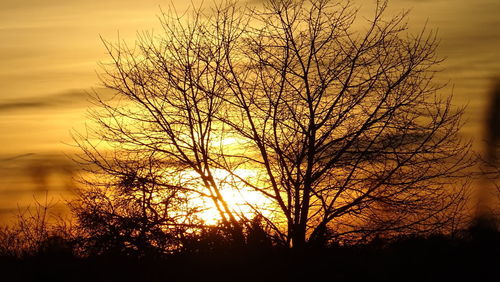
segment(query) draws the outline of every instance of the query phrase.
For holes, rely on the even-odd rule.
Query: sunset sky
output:
[[[137,31],[159,29],[159,24],[156,16],[160,11],[159,7],[166,7],[172,2],[180,10],[184,10],[190,1],[174,0],[170,1],[148,0],[139,1],[125,0],[0,0],[0,132],[0,221],[31,201],[33,193],[39,195],[48,190],[55,199],[71,194],[67,192],[73,185],[72,178],[76,169],[69,157],[74,151],[70,134],[73,129],[81,129],[85,122],[88,107],[87,94],[91,89],[100,87],[96,73],[100,72],[98,62],[107,58],[100,36],[111,41],[122,39],[133,40]],[[482,144],[482,123],[488,101],[488,96],[494,78],[500,76],[500,0],[391,0],[388,15],[404,9],[411,9],[410,26],[413,31],[421,29],[427,20],[429,28],[438,30],[441,41],[439,55],[446,58],[439,81],[449,81],[449,86],[442,91],[454,92],[456,106],[467,105],[466,117],[468,121],[463,134],[474,138],[475,146],[480,151]],[[354,5],[361,6],[361,15],[368,17],[373,10],[373,0],[355,0]],[[205,1],[207,6],[212,1]]]

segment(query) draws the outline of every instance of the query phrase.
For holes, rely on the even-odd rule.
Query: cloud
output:
[[[31,110],[55,107],[65,104],[68,106],[77,106],[82,104],[86,100],[87,94],[83,91],[67,91],[69,92],[60,93],[49,95],[41,95],[37,97],[23,98],[19,99],[15,99],[0,101],[0,113],[6,112]]]
[[[43,107],[47,105],[47,103],[41,102],[33,102],[22,101],[18,102],[8,102],[0,104],[0,112],[10,111],[13,110],[17,110],[33,108],[38,108]]]
[[[24,153],[26,154],[22,154],[18,155],[5,158],[0,158],[0,162],[7,161],[12,161],[23,158],[32,156],[35,154],[33,153]]]
[[[60,93],[42,95],[35,97],[16,99],[0,100],[0,113],[21,111],[25,115],[27,110],[35,111],[39,109],[55,109],[64,107],[65,109],[70,108],[86,108],[90,106],[89,99],[89,94],[93,91],[79,90],[71,90]],[[104,89],[95,89],[96,94],[97,93],[102,97],[111,97],[112,93],[110,90]]]

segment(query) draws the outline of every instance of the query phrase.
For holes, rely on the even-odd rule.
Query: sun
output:
[[[245,180],[254,179],[257,177],[258,171],[253,169],[236,169],[231,173],[222,169],[214,169],[212,173],[218,185],[223,198],[230,208],[233,213],[243,218],[251,219],[256,215],[256,211],[262,215],[267,216],[271,214],[272,201],[261,193],[252,189],[244,184],[243,181],[237,179],[233,174]],[[197,216],[207,225],[215,225],[221,220],[221,216],[219,212],[215,207],[211,200],[199,198],[194,198],[192,203],[203,207]]]

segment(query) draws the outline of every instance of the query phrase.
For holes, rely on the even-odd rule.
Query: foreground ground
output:
[[[4,256],[0,257],[1,281],[236,281],[441,281],[498,281],[500,266],[500,237],[498,233],[489,233],[469,239],[456,239],[444,237],[406,238],[389,243],[375,242],[369,245],[345,247],[312,248],[299,252],[274,248],[249,247],[238,249],[225,249],[203,252],[156,257],[145,257],[137,258],[114,254],[102,255],[83,258],[74,256],[71,252],[53,250],[22,258]]]

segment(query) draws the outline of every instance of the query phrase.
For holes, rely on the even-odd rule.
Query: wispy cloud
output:
[[[4,156],[4,158],[0,158],[0,162],[11,161],[12,161],[23,158],[32,156],[33,155],[35,154],[33,153],[24,153],[26,154],[22,154],[14,156],[10,156],[5,158]]]
[[[34,111],[42,109],[55,109],[55,110],[63,108],[65,109],[70,108],[86,108],[90,105],[89,100],[90,96],[88,95],[93,91],[79,90],[70,90],[65,92],[52,94],[42,95],[27,98],[15,99],[8,99],[0,100],[0,114],[8,112],[22,111],[25,115],[29,111]],[[96,89],[95,91],[101,95],[106,97],[111,95],[111,91],[104,89]]]

